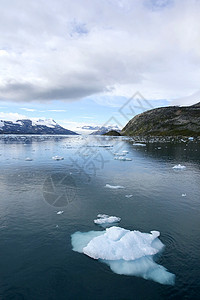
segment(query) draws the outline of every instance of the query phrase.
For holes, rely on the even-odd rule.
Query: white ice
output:
[[[147,145],[143,143],[135,143],[132,145],[137,146],[143,146],[143,147]]]
[[[125,156],[119,156],[114,158],[115,160],[126,161],[132,161],[132,159],[124,157]]]
[[[64,213],[64,211],[58,211],[57,214],[59,215]]]
[[[126,198],[130,198],[134,195],[131,194],[129,195],[125,195]]]
[[[164,247],[163,243],[158,238],[160,234],[158,231],[151,231],[151,233],[143,233],[139,231],[132,231],[113,226],[114,227],[109,228],[104,231],[92,231],[83,233],[79,232],[72,234],[72,242],[73,250],[87,255],[92,258],[97,259],[109,265],[112,271],[118,274],[137,276],[153,280],[162,284],[168,284],[173,285],[175,280],[175,275],[168,272],[166,268],[156,263],[153,259],[154,255],[162,251]]]
[[[187,167],[180,164],[177,165],[176,165],[172,168],[175,169],[185,169]]]
[[[125,187],[123,186],[118,186],[120,185],[115,186],[107,184],[106,185],[105,187],[107,188],[114,189],[122,189]]]
[[[52,159],[57,161],[60,160],[64,160],[64,157],[58,156],[53,156]]]
[[[98,219],[96,219],[95,218],[94,223],[99,225],[110,224],[120,222],[121,218],[115,216],[111,216],[103,214],[99,214],[98,216],[97,214]]]
[[[27,161],[32,161],[33,159],[28,157],[24,160]]]
[[[124,152],[120,153],[114,153],[115,156],[126,156],[126,153],[122,153]]]

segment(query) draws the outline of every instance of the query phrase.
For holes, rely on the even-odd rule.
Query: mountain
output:
[[[105,134],[110,131],[113,130],[119,132],[120,132],[120,128],[116,125],[113,126],[109,125],[111,126],[105,126],[99,127],[101,126],[96,126],[95,131],[90,134],[93,135],[101,135]]]
[[[12,121],[8,121],[0,120],[0,134],[60,134],[71,135],[75,135],[78,134],[74,132],[66,129],[62,127],[52,119],[39,119],[35,121],[27,119],[21,119],[23,120]]]
[[[134,136],[189,136],[200,136],[200,102],[191,106],[182,106],[184,107],[175,106],[163,107],[150,110],[140,114],[132,118],[122,130],[121,134],[125,135]]]
[[[109,131],[102,135],[109,136],[121,136],[121,135],[118,131],[112,130]]]

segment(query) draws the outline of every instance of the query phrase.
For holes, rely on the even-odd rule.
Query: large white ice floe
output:
[[[64,157],[58,156],[53,156],[52,159],[57,161],[62,160],[64,160]]]
[[[108,184],[105,185],[106,188],[115,189],[122,189],[125,187],[123,186],[118,185],[116,186]]]
[[[173,285],[175,280],[175,275],[167,271],[166,268],[156,263],[153,259],[155,255],[162,251],[165,245],[158,238],[160,234],[158,231],[151,231],[151,233],[143,233],[139,231],[131,231],[118,227],[115,226],[108,228],[104,231],[76,232],[71,237],[73,250],[84,254],[94,259],[98,259],[110,266],[112,271],[118,274],[139,276],[145,279],[150,279],[163,284]]]
[[[178,170],[182,170],[186,168],[186,166],[179,164],[177,166],[176,164],[173,168],[173,169]]]
[[[94,222],[95,224],[102,225],[115,223],[120,222],[121,218],[115,216],[111,216],[104,214],[100,214],[96,216],[99,218],[97,219],[95,219]]]

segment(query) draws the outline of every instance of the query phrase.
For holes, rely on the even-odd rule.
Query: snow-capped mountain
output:
[[[35,120],[25,119],[21,119],[23,120],[11,121],[0,120],[0,134],[58,134],[73,135],[78,134],[74,132],[64,128],[57,123],[52,119],[41,119]]]
[[[111,125],[109,126],[105,126],[99,127],[101,126],[95,126],[97,127],[93,129],[96,130],[90,134],[92,135],[101,135],[106,133],[112,130],[114,130],[118,132],[120,132],[120,128],[116,125],[111,126]]]

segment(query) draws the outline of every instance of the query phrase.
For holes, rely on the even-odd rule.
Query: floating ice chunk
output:
[[[172,168],[175,169],[185,169],[187,167],[180,164],[177,165],[176,165]]]
[[[132,159],[124,157],[125,156],[119,156],[114,158],[115,160],[126,161],[132,161]]]
[[[123,189],[124,187],[125,186],[121,186],[119,185],[115,186],[107,184],[106,185],[105,187],[107,188],[114,189]]]
[[[134,195],[131,194],[129,195],[125,195],[126,198],[130,198]]]
[[[57,215],[63,214],[65,212],[63,211],[59,211],[58,210]]]
[[[144,143],[134,143],[133,146],[142,146],[143,147],[147,145]]]
[[[122,153],[124,152],[120,153],[114,153],[115,156],[126,156],[126,153]]]
[[[127,154],[130,152],[126,150],[123,150],[122,153]]]
[[[121,218],[115,216],[111,216],[103,214],[99,214],[97,217],[99,218],[97,219],[96,220],[95,218],[94,223],[100,225],[106,224],[110,224],[120,222]]]
[[[194,137],[189,137],[188,140],[193,141],[194,139]]]
[[[105,218],[109,217],[109,215],[103,214],[98,214],[97,217],[100,218]]]
[[[64,160],[64,157],[58,156],[53,156],[52,159],[57,161],[62,160]]]
[[[173,285],[175,280],[175,275],[169,272],[162,266],[154,262],[153,256],[163,250],[164,246],[162,242],[158,238],[160,234],[158,231],[151,231],[151,233],[142,233],[138,231],[132,231],[114,226],[104,231],[94,231],[82,233],[78,232],[72,234],[71,238],[73,250],[85,254],[94,259],[100,259],[100,261],[109,265],[112,271],[118,274],[138,276],[142,277],[145,279],[150,279],[160,283]]]
[[[183,192],[182,197],[186,197],[186,193],[184,193]]]
[[[158,239],[156,242],[156,246],[153,246],[153,241],[161,234],[157,231],[152,231],[151,234],[146,233],[142,233],[138,231],[132,231],[124,229],[119,227],[114,226],[110,228],[107,228],[105,233],[102,236],[94,238],[90,241],[86,247],[85,246],[82,252],[95,259],[116,260],[134,260],[147,255],[154,255],[160,251],[164,246]]]
[[[32,161],[33,159],[28,157],[24,160],[27,161]]]

